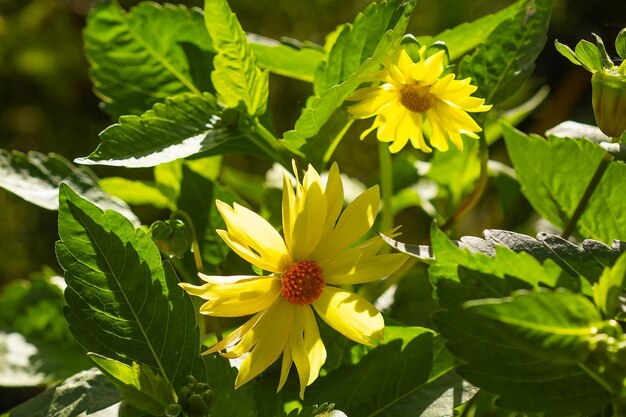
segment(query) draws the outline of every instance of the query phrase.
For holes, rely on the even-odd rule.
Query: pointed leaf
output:
[[[615,43],[616,50],[621,59],[626,59],[626,28],[625,28],[621,30],[616,38]]]
[[[67,186],[63,185],[60,192],[59,233],[61,240],[56,247],[58,259],[65,272],[67,287],[65,295],[68,306],[65,311],[72,333],[87,351],[102,355],[129,365],[135,362],[149,366],[156,372],[175,390],[184,385],[186,375],[194,375],[200,380],[205,380],[205,371],[199,353],[198,329],[195,322],[194,308],[191,301],[179,287],[176,275],[169,263],[162,263],[158,249],[142,229],[136,229],[118,213],[111,211],[104,212],[81,198]]]
[[[120,116],[124,114],[140,114],[167,97],[187,92],[213,91],[209,78],[212,66],[211,40],[203,24],[202,14],[196,9],[188,9],[184,6],[158,5],[152,2],[143,2],[128,12],[122,10],[117,1],[100,2],[90,13],[85,33],[85,53],[91,65],[91,74],[97,93],[102,99],[104,109],[113,116]]]
[[[575,64],[576,65],[582,65],[581,61],[577,58],[576,54],[570,47],[555,40],[555,47],[558,52],[565,57],[571,62]]]
[[[602,57],[600,52],[597,46],[590,42],[585,40],[581,40],[576,46],[575,49],[576,55],[584,67],[588,70],[593,72],[602,70]]]
[[[58,210],[59,183],[64,182],[70,185],[87,199],[103,209],[112,209],[121,213],[135,224],[140,225],[139,221],[126,204],[122,201],[109,195],[98,186],[98,181],[94,174],[88,169],[75,167],[61,156],[53,153],[46,155],[33,151],[26,154],[16,151],[10,152],[0,148],[0,186],[26,200],[43,208],[54,210]]]
[[[218,152],[226,147],[232,147],[231,142],[240,142],[247,131],[239,126],[245,125],[238,119],[246,117],[233,110],[224,112],[210,93],[199,95],[187,93],[165,99],[165,103],[157,103],[152,110],[149,110],[140,116],[121,116],[118,124],[113,125],[101,132],[102,142],[95,151],[86,157],[76,159],[77,163],[83,164],[134,167],[147,167],[154,166],[207,151]]]
[[[511,96],[531,74],[535,66],[534,62],[543,48],[547,39],[546,35],[552,7],[552,0],[531,0],[512,18],[502,22],[476,50],[472,56],[465,57],[460,64],[459,71],[462,77],[471,77],[473,84],[478,86],[477,96],[485,98],[487,103],[498,104]]]
[[[2,415],[2,417],[43,417],[56,416],[73,417],[86,414],[91,414],[109,407],[117,403],[121,400],[119,393],[113,384],[96,368],[80,372]]]
[[[602,312],[605,318],[613,318],[616,314],[620,303],[619,298],[622,294],[624,290],[624,285],[626,278],[626,254],[620,256],[616,263],[610,268],[605,269],[594,289],[594,301],[596,305]]]
[[[212,73],[211,77],[219,99],[226,107],[233,108],[238,106],[240,101],[244,103],[248,112],[252,115],[260,115],[264,113],[267,103],[269,73],[260,69],[256,65],[256,58],[243,30],[235,15],[231,10],[226,0],[205,0],[204,13],[206,27],[213,41],[213,46],[217,52],[214,62],[215,69]]]

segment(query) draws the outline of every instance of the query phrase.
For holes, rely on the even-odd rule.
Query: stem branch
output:
[[[393,218],[394,218],[391,205],[391,201],[393,196],[393,174],[392,157],[388,149],[386,144],[382,142],[378,142],[379,163],[381,195],[383,204],[382,211],[381,224],[380,229],[384,232],[393,229]]]

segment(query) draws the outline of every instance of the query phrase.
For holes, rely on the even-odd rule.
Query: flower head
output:
[[[440,51],[429,57],[425,56],[426,46],[419,49],[420,59],[415,64],[405,51],[401,50],[397,64],[390,64],[372,81],[384,81],[382,85],[366,87],[356,91],[347,99],[359,102],[348,107],[349,112],[358,118],[376,117],[371,127],[361,135],[361,139],[377,128],[377,140],[391,143],[389,149],[393,154],[399,151],[410,141],[414,147],[425,152],[433,151],[424,138],[424,126],[428,128],[430,145],[441,151],[448,150],[448,139],[459,149],[463,148],[461,134],[478,139],[476,132],[483,130],[466,112],[484,112],[490,109],[492,105],[484,105],[485,100],[470,96],[478,88],[470,84],[471,79],[455,80],[455,74],[450,74],[443,76],[445,51]]]
[[[354,245],[373,225],[380,202],[378,186],[372,187],[359,196],[342,212],[343,188],[338,168],[334,163],[325,186],[316,170],[310,165],[301,183],[297,181],[295,193],[288,175],[284,175],[282,207],[283,237],[259,215],[236,203],[232,207],[220,201],[216,204],[228,228],[217,232],[230,248],[247,261],[269,273],[262,276],[199,276],[207,283],[201,286],[179,284],[189,293],[207,300],[200,308],[200,313],[216,316],[231,317],[254,315],[248,321],[206,352],[220,352],[224,357],[235,358],[249,353],[242,362],[236,381],[236,387],[244,384],[259,374],[282,355],[282,366],[279,389],[284,385],[293,362],[300,377],[301,397],[306,386],[314,381],[326,359],[326,351],[319,334],[313,310],[334,329],[356,342],[371,346],[383,337],[384,322],[382,316],[371,303],[340,286],[370,282],[387,276],[399,269],[406,259],[405,254],[378,254],[384,242],[378,236]]]

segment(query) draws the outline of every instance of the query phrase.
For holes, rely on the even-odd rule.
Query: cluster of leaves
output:
[[[39,206],[59,212],[58,260],[65,273],[65,298],[47,277],[9,287],[0,298],[0,346],[31,345],[25,367],[2,370],[0,380],[19,371],[38,383],[67,379],[4,415],[8,416],[55,415],[72,416],[101,410],[119,403],[120,416],[320,417],[325,416],[446,416],[459,415],[600,416],[623,413],[626,341],[621,323],[626,312],[622,295],[625,277],[626,203],[619,188],[626,176],[621,149],[595,129],[578,125],[559,126],[544,137],[526,135],[512,127],[539,105],[546,93],[524,94],[522,88],[546,42],[552,0],[520,0],[496,13],[428,37],[404,37],[415,0],[385,0],[371,4],[350,23],[339,27],[323,45],[283,43],[245,32],[225,0],[205,0],[204,10],[145,2],[126,12],[115,1],[99,3],[92,11],[84,35],[92,80],[104,110],[119,121],[101,133],[102,143],[89,155],[74,161],[79,164],[153,168],[153,180],[138,181],[120,177],[98,179],[88,168],[78,168],[58,155],[0,151],[0,186]],[[581,247],[549,233],[536,238],[505,231],[485,231],[485,239],[463,237],[457,245],[435,226],[431,229],[431,246],[410,246],[388,239],[392,245],[431,264],[428,275],[441,310],[434,315],[432,328],[404,325],[389,316],[385,340],[374,348],[364,348],[337,336],[319,323],[330,356],[321,375],[299,403],[296,382],[290,379],[279,395],[274,392],[279,376],[275,368],[235,391],[235,369],[221,355],[200,356],[206,322],[198,320],[193,302],[177,285],[182,280],[195,282],[195,261],[187,249],[197,236],[196,254],[208,273],[239,274],[248,267],[236,259],[213,231],[225,227],[213,203],[215,199],[259,206],[276,223],[276,188],[223,162],[222,154],[245,153],[287,166],[294,157],[324,169],[352,122],[342,102],[401,45],[428,44],[443,40],[448,57],[496,110],[480,120],[488,144],[503,138],[515,171],[492,161],[490,172],[505,209],[513,207],[521,192],[538,214],[558,228],[565,227],[601,159],[608,153],[615,156],[577,224],[577,232],[588,239]],[[463,196],[477,183],[483,165],[476,142],[467,141],[465,151],[449,150],[422,162],[410,153],[397,157],[390,216],[417,205],[437,221],[447,219],[462,203]],[[269,72],[311,83],[313,93],[293,128],[277,139],[272,132],[268,101]],[[171,218],[148,231],[128,206],[147,205],[172,211]],[[507,99],[520,90],[524,104],[513,107]],[[43,352],[51,346],[59,350],[57,356]],[[84,360],[66,364],[68,355]]]

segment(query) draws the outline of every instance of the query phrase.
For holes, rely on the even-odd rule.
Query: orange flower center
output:
[[[420,113],[425,111],[434,106],[436,99],[434,95],[430,93],[428,87],[417,84],[411,84],[403,87],[400,91],[400,102],[404,107],[413,112]]]
[[[289,303],[300,305],[309,305],[319,298],[325,285],[325,282],[322,269],[316,262],[309,260],[304,260],[293,264],[283,273],[281,278],[282,282],[282,295]]]

